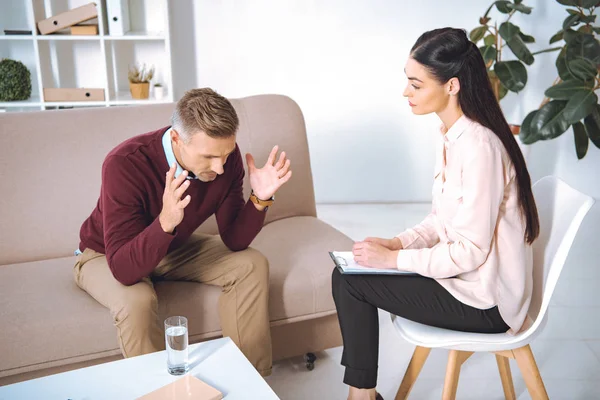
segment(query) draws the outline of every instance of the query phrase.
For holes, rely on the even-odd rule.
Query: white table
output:
[[[67,400],[135,399],[176,380],[182,376],[172,376],[167,372],[166,352],[163,351],[116,361],[0,387],[0,400],[28,399]],[[190,345],[190,373],[223,393],[226,400],[247,399],[257,399],[264,400],[279,399],[265,381],[228,337]]]

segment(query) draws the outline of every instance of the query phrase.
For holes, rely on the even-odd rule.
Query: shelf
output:
[[[32,35],[10,35],[0,34],[0,40],[33,40],[34,36]]]
[[[68,40],[66,41],[78,40],[91,41],[100,40],[101,36],[99,35],[82,35],[60,34],[50,34],[48,35],[39,35],[35,37],[39,40],[45,41],[62,40]]]
[[[136,31],[126,32],[123,36],[109,36],[111,35],[104,36],[106,40],[165,40],[165,35],[161,32],[154,32]]]
[[[118,93],[114,99],[108,102],[109,105],[130,105],[153,104],[159,104],[166,103],[170,102],[169,98],[168,93],[165,93],[164,97],[160,99],[154,98],[152,92],[148,99],[139,100],[131,98],[131,93],[127,91],[123,91]]]
[[[31,96],[29,100],[20,101],[0,102],[0,108],[13,108],[34,107],[40,107],[42,104],[39,97],[35,96]]]

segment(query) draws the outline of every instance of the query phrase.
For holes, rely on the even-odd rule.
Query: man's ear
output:
[[[458,78],[457,77],[453,77],[447,82],[446,87],[447,90],[449,95],[453,95],[453,96],[457,95],[460,90],[460,82]]]
[[[171,139],[175,144],[179,144],[183,141],[182,140],[179,134],[176,130],[172,129],[171,128],[170,135]]]

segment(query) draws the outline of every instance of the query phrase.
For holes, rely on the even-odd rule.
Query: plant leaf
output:
[[[594,14],[590,15],[583,16],[580,18],[581,22],[586,23],[594,23],[596,19],[596,15],[592,15]]]
[[[580,91],[574,94],[569,100],[565,107],[563,112],[565,120],[570,124],[574,124],[582,119],[592,112],[595,106],[598,102],[598,97],[592,90],[588,90],[586,91]]]
[[[486,36],[485,35],[484,41],[484,45],[486,46],[490,46],[495,45],[495,36],[491,34],[490,34]]]
[[[509,1],[496,1],[495,4],[498,11],[505,14],[509,14],[512,10],[507,6],[511,4],[513,4]]]
[[[521,125],[521,129],[519,135],[520,140],[525,144],[532,144],[541,139],[536,135],[532,134],[531,123],[533,119],[538,112],[538,110],[533,110],[526,116]]]
[[[535,42],[535,38],[533,36],[527,35],[521,32],[519,32],[519,35],[521,39],[522,39],[524,43],[533,43]]]
[[[558,100],[570,100],[572,96],[581,91],[589,91],[590,89],[583,81],[577,80],[570,80],[563,82],[559,83],[549,88],[545,92],[545,96],[551,98]]]
[[[492,46],[484,46],[479,48],[485,63],[487,67],[491,66],[491,64],[487,65],[490,61],[492,62],[496,60],[497,52],[497,50]]]
[[[584,126],[581,122],[576,122],[578,123],[573,124],[573,128],[575,143],[576,153],[579,160],[583,159],[587,152],[589,144],[589,139]]]
[[[600,34],[600,27],[592,27],[593,32],[598,33],[596,34]]]
[[[599,4],[598,0],[557,0],[560,4],[568,6],[577,6],[585,8],[590,8]]]
[[[600,105],[597,104],[594,109],[589,115],[584,118],[584,122],[588,136],[592,142],[596,147],[600,148]]]
[[[569,28],[570,29],[564,30],[564,34],[563,37],[565,41],[567,44],[572,42],[579,33],[578,32],[574,30]]]
[[[569,28],[574,26],[580,22],[581,15],[579,14],[573,14],[571,15],[570,15],[564,20],[563,25],[563,29],[565,30]]]
[[[557,57],[556,62],[555,64],[560,77],[563,81],[567,81],[575,78],[573,77],[568,69],[566,59],[566,48],[563,48]]]
[[[566,58],[568,63],[578,58],[584,58],[589,60],[596,65],[600,64],[600,42],[592,35],[579,33],[575,37],[572,42],[567,44]]]
[[[575,77],[583,81],[595,78],[598,72],[597,69],[593,63],[587,59],[580,58],[569,62],[567,66],[571,74]]]
[[[471,31],[469,36],[471,41],[475,43],[476,43],[482,39],[485,35],[487,31],[488,27],[486,26],[480,26],[476,28],[475,28]]]
[[[520,61],[512,60],[514,61],[499,62],[495,64],[494,71],[504,86],[509,90],[514,92],[518,92],[524,88],[527,82],[527,71],[524,65]]]
[[[596,0],[576,0],[577,5],[583,8],[590,8],[595,6],[596,7],[600,6],[600,1]]]
[[[530,14],[532,10],[532,7],[529,7],[522,4],[510,4],[510,3],[506,6],[510,9],[515,10],[521,12],[525,14]]]
[[[559,136],[567,130],[570,125],[563,116],[563,111],[567,103],[566,101],[556,100],[552,100],[543,106],[534,117],[531,123],[531,134],[539,136],[543,140],[553,139]]]
[[[561,40],[563,40],[564,31],[562,30],[560,30],[550,38],[549,44],[552,44]]]
[[[499,28],[499,32],[502,37],[506,42],[508,46],[517,57],[520,60],[524,62],[528,65],[530,65],[535,61],[533,56],[523,41],[520,36],[520,28],[510,22],[506,22],[501,24]]]
[[[502,37],[505,41],[507,41],[518,35],[520,31],[519,27],[509,22],[505,22],[501,24],[499,28],[499,32]]]

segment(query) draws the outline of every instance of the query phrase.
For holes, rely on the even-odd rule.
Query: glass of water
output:
[[[168,372],[173,375],[182,375],[188,372],[189,367],[188,354],[188,323],[187,318],[180,316],[174,316],[166,319],[165,322],[165,334],[167,357]]]

